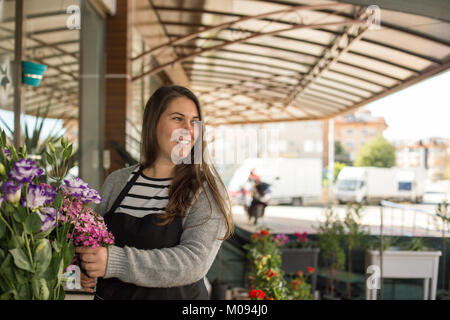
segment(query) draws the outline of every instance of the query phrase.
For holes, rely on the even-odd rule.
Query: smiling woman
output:
[[[230,203],[225,187],[213,165],[203,160],[204,152],[195,152],[199,149],[206,150],[202,127],[202,112],[197,98],[191,91],[183,87],[173,85],[159,88],[148,101],[144,113],[141,144],[141,164],[113,172],[106,180],[101,192],[104,200],[100,209],[109,229],[115,237],[115,246],[80,252],[83,267],[88,273],[82,276],[82,286],[89,292],[94,285],[93,277],[98,277],[96,299],[208,299],[204,278],[214,260],[222,241],[230,236],[233,226]],[[193,164],[188,158],[195,158]]]

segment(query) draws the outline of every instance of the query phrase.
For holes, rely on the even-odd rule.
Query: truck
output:
[[[425,190],[426,174],[425,169],[413,167],[411,168],[395,167],[389,168],[367,167],[357,167],[345,166],[338,174],[336,186],[336,196],[339,203],[342,204],[349,202],[354,202],[367,204],[374,202],[378,203],[382,200],[399,201],[405,201],[418,203],[422,202]]]
[[[247,181],[251,170],[260,177],[261,181],[271,185],[271,204],[291,204],[297,206],[302,205],[304,201],[316,200],[320,200],[322,192],[322,160],[318,158],[254,158],[244,160],[241,166],[236,169],[227,186],[228,192],[231,200],[233,204],[239,204],[243,205],[245,200],[242,189]]]

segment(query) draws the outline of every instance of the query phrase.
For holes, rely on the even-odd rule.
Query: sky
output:
[[[365,108],[369,109],[374,116],[380,116],[384,117],[388,127],[383,134],[386,139],[391,141],[398,140],[417,140],[432,137],[450,138],[450,71],[445,72],[378,100],[366,105]]]
[[[364,108],[368,108],[374,116],[379,116],[384,117],[388,127],[384,132],[384,136],[388,141],[405,140],[417,140],[432,137],[450,138],[450,71],[448,71],[428,79],[395,93],[366,105]],[[62,120],[57,120],[47,119],[43,131],[43,136],[46,137],[57,121],[56,126],[56,132],[62,125]],[[12,112],[0,111],[0,116],[8,123],[12,126],[13,120],[13,116]],[[26,117],[29,127],[33,128],[34,124],[33,117]],[[4,127],[1,122],[0,127]]]

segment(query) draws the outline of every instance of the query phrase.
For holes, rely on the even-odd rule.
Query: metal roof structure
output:
[[[180,63],[190,81],[192,89],[199,95],[204,107],[206,123],[210,125],[259,123],[270,122],[327,119],[359,107],[444,71],[450,68],[450,21],[431,17],[334,1],[307,1],[303,0],[287,1],[245,0],[211,1],[150,0],[151,5],[169,41],[131,58],[134,62],[150,55],[157,58],[169,50],[175,50],[176,56],[163,63],[159,63],[154,58],[145,70],[132,75],[134,81],[146,76],[160,73]],[[153,23],[141,27],[151,28]]]
[[[42,117],[45,108],[49,108],[47,118],[59,118],[69,120],[78,118],[79,92],[79,85],[80,33],[78,29],[71,29],[67,27],[68,14],[67,8],[56,1],[48,0],[40,1],[27,1],[24,22],[24,34],[25,60],[31,61],[47,65],[49,69],[45,71],[44,78],[39,87],[27,87],[24,99],[26,114],[35,115],[39,113]],[[7,1],[3,4],[3,10],[0,25],[0,55],[9,55],[12,63],[14,59],[15,6],[14,1]],[[1,108],[13,111],[13,98],[12,93],[8,99],[8,103]]]

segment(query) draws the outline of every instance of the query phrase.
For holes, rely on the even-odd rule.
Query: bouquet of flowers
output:
[[[13,146],[6,146],[6,134],[0,130],[0,299],[64,299],[65,294],[61,283],[63,271],[74,261],[75,245],[92,246],[101,245],[106,246],[113,243],[113,238],[104,225],[101,217],[97,216],[87,205],[101,202],[98,192],[80,179],[65,180],[68,171],[67,160],[72,156],[72,147],[64,137],[60,141],[61,147],[55,148],[50,142],[48,146],[49,150],[45,153],[47,162],[51,168],[46,175],[55,182],[50,185],[41,182],[45,170],[36,166],[35,162],[28,158],[25,147],[17,149]]]

